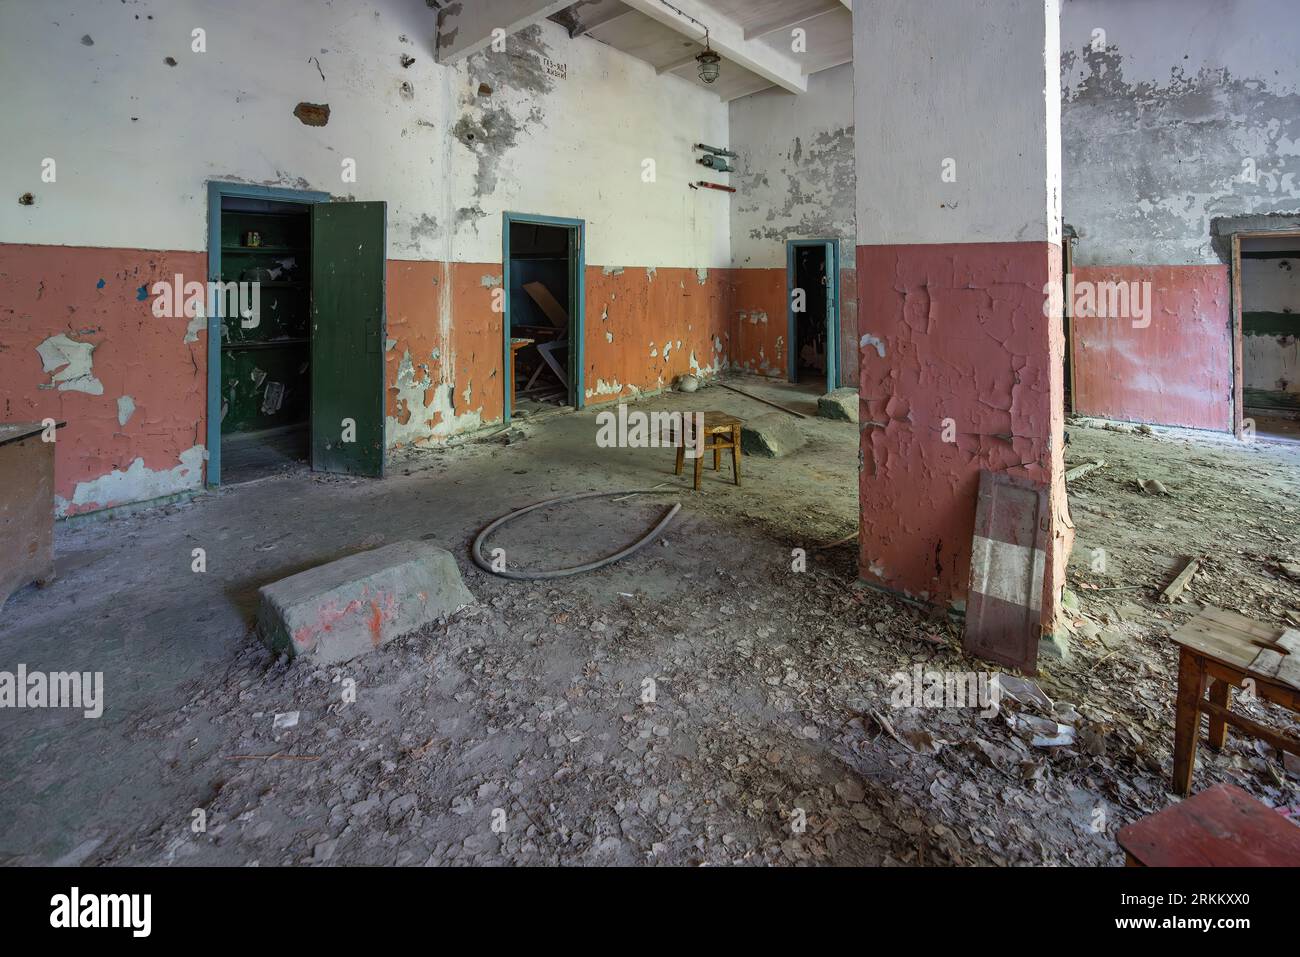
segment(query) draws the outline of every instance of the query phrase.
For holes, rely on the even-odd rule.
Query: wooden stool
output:
[[[1116,837],[1125,852],[1128,866],[1185,867],[1223,867],[1300,866],[1300,828],[1233,785],[1219,784],[1188,799],[1122,828]]]
[[[694,489],[700,492],[701,486],[703,457],[706,451],[713,451],[713,470],[720,470],[721,452],[729,449],[732,453],[734,481],[737,486],[741,485],[740,465],[742,420],[719,411],[708,411],[703,413],[703,423],[701,431],[699,454],[694,460]],[[669,442],[677,446],[675,474],[682,475],[684,467],[687,435],[678,435],[674,432],[670,432]],[[694,426],[696,413],[683,413],[684,433],[689,433]]]
[[[1225,745],[1228,724],[1285,752],[1300,755],[1300,741],[1231,711],[1232,687],[1251,688],[1257,696],[1300,714],[1300,632],[1258,622],[1244,616],[1216,608],[1207,608],[1171,636],[1180,647],[1173,768],[1173,792],[1183,796],[1190,794],[1202,712],[1209,714],[1209,746],[1217,751]],[[1209,699],[1204,697],[1208,681]]]

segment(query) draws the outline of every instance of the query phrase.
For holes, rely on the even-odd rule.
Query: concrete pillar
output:
[[[985,0],[957,3],[908,0],[864,0],[854,8],[861,434],[860,574],[864,581],[941,606],[965,609],[980,470],[1006,471],[1049,486],[1050,553],[1044,558],[1043,624],[1049,630],[1058,611],[1072,532],[1065,500],[1063,453],[1063,332],[1061,326],[1059,0]]]

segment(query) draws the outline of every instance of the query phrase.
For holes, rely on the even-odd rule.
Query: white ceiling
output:
[[[797,94],[806,88],[806,76],[852,60],[852,23],[849,0],[676,0],[668,4],[658,0],[581,0],[549,18],[566,27],[574,37],[588,36],[653,65],[660,73],[669,73],[716,92],[725,102],[777,85]],[[699,79],[695,56],[704,50],[702,24],[709,29],[712,48],[723,56],[720,77],[711,85]],[[795,50],[795,29],[803,30],[804,50]]]

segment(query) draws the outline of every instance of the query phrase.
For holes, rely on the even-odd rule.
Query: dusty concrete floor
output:
[[[1040,684],[1081,730],[1078,747],[1036,749],[1014,731],[1010,708],[990,719],[966,709],[890,708],[890,677],[915,665],[962,672],[982,667],[960,657],[957,629],[855,584],[855,545],[820,548],[855,531],[857,436],[854,425],[808,419],[809,445],[779,462],[747,457],[742,489],[707,469],[704,495],[672,476],[669,450],[597,450],[593,414],[573,414],[521,426],[522,438],[407,456],[382,483],[293,473],[130,516],[62,525],[58,533],[59,579],[50,589],[19,592],[4,609],[4,667],[105,672],[107,707],[98,721],[53,711],[0,712],[0,861],[90,863],[1118,863],[1113,831],[1167,801],[1173,661],[1164,635],[1195,608],[1152,601],[1179,551],[1218,549],[1190,594],[1276,622],[1300,611],[1300,586],[1276,573],[1278,558],[1296,561],[1300,451],[1074,428],[1069,458],[1109,461],[1075,489],[1074,654],[1068,663],[1048,662]],[[325,669],[274,661],[248,633],[259,585],[350,552],[408,538],[429,538],[453,552],[480,605],[346,665]],[[685,508],[663,541],[625,563],[579,578],[529,585],[484,576],[467,560],[467,543],[485,522],[514,507],[574,491],[648,487],[665,481],[682,492],[532,515],[500,534],[512,564],[570,564],[636,538],[675,499]],[[1235,739],[1224,754],[1202,757],[1197,784],[1233,779],[1272,805],[1297,804],[1296,781],[1276,755]],[[715,408],[750,418],[768,407],[714,387],[697,397],[657,396],[639,408]],[[811,413],[812,396],[746,379],[737,383]],[[1135,476],[1160,478],[1174,495],[1153,497],[1125,486]],[[274,731],[274,714],[299,710],[297,728]],[[189,570],[194,546],[207,549],[207,573]],[[1087,560],[1099,546],[1111,557],[1103,575]],[[792,549],[807,549],[807,571],[792,571]],[[1142,584],[1140,591],[1100,592],[1111,584]],[[197,808],[206,812],[206,832],[191,829]],[[641,700],[651,678],[656,701]]]

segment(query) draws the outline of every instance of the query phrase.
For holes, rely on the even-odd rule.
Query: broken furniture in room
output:
[[[517,396],[539,402],[569,401],[569,376],[564,364],[556,356],[556,352],[567,352],[568,346],[569,314],[542,281],[523,283],[523,289],[547,320],[550,326],[515,324],[512,329],[520,335],[519,339],[512,338],[512,358],[517,351],[513,346],[514,341],[523,341],[534,348],[524,352],[529,377],[520,389],[516,383]]]
[[[1176,631],[1172,638],[1180,647],[1172,791],[1185,797],[1191,791],[1202,713],[1209,715],[1208,744],[1217,751],[1225,745],[1228,725],[1249,736],[1262,740],[1280,751],[1300,755],[1300,741],[1231,711],[1233,687],[1300,714],[1300,631],[1262,623],[1236,613],[1209,607]]]
[[[512,337],[510,341],[510,366],[507,378],[509,393],[508,408],[512,413],[515,409],[515,371],[517,364],[517,355],[520,350],[535,343],[535,340],[528,338]]]
[[[0,423],[0,540],[5,543],[0,552],[0,606],[17,590],[33,582],[44,588],[54,577],[53,535],[54,505],[55,431],[67,422],[39,422]]]
[[[1219,784],[1126,826],[1118,832],[1117,839],[1126,856],[1127,867],[1300,867],[1300,828],[1234,785]]]
[[[669,424],[661,440],[676,447],[675,475],[683,474],[687,445],[699,442],[698,453],[694,460],[694,491],[701,491],[704,453],[713,451],[713,470],[720,470],[721,452],[731,450],[734,482],[738,487],[741,483],[740,461],[742,420],[719,411],[707,411],[702,413],[701,435],[696,437],[693,430],[698,413],[683,413],[680,420]]]

